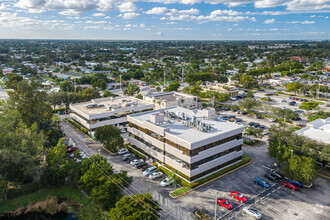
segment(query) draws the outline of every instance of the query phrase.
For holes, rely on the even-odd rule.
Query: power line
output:
[[[111,174],[107,174],[101,166],[90,157],[89,157],[93,162],[104,174],[107,177],[119,188],[125,193],[125,186],[124,186],[120,183],[113,177],[112,178]],[[158,216],[152,212],[151,212],[139,202],[134,198],[131,196],[135,194],[131,192],[131,191],[126,188],[126,194],[132,198],[130,199],[132,199],[137,203],[143,208],[150,213],[155,217],[158,218]],[[150,205],[150,209],[152,209],[156,214],[157,212],[157,210],[153,209]],[[107,161],[106,164],[108,164]],[[129,194],[131,193],[132,195]],[[143,203],[145,203],[144,201]]]
[[[146,199],[155,204],[153,200],[146,198],[142,192],[133,186],[129,183],[123,178],[119,176],[120,180],[121,179],[128,184],[135,190],[144,196]],[[177,219],[179,219],[178,217],[169,212],[165,210],[163,210],[172,216]],[[108,165],[109,169],[111,165],[107,163],[106,164]],[[102,157],[98,154],[95,155],[98,155],[99,159],[100,158]]]

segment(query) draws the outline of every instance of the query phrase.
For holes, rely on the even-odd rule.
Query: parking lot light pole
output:
[[[220,192],[216,192],[215,197],[215,218],[214,219],[216,220],[217,219],[216,215],[217,217],[217,197],[219,193]]]

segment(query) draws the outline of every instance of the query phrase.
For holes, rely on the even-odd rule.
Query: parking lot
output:
[[[88,157],[98,152],[107,158],[109,163],[112,165],[115,171],[127,170],[129,176],[133,176],[133,181],[132,186],[128,188],[129,192],[134,193],[150,193],[160,204],[163,209],[161,213],[161,219],[193,219],[193,211],[200,209],[214,217],[215,207],[217,211],[217,219],[250,219],[240,211],[245,206],[251,206],[259,211],[263,214],[263,219],[327,219],[330,214],[330,204],[329,199],[330,185],[328,180],[317,177],[315,182],[312,188],[304,188],[300,191],[296,192],[281,186],[280,182],[276,184],[268,181],[271,185],[271,188],[267,190],[260,186],[253,184],[254,177],[262,177],[267,171],[267,167],[274,168],[274,160],[268,156],[267,143],[257,147],[243,147],[243,152],[253,159],[252,164],[196,190],[190,194],[180,199],[171,199],[168,193],[174,189],[174,186],[165,187],[161,187],[160,182],[166,177],[164,176],[158,180],[151,180],[143,176],[141,171],[130,165],[128,162],[122,161],[121,156],[111,156],[99,146],[93,147],[87,147],[89,140],[66,123],[64,125],[66,134],[74,139],[75,142],[82,148]],[[231,197],[230,192],[234,190],[240,192],[246,196],[248,200],[247,205],[243,205]],[[224,198],[233,204],[233,210],[230,211],[218,205],[215,206],[215,200],[219,197]]]

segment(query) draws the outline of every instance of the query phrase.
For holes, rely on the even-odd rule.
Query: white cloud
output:
[[[242,12],[230,10],[216,10],[212,12],[211,13],[210,15],[212,16],[223,15],[235,16],[244,14]]]
[[[157,15],[161,14],[164,14],[168,12],[169,10],[168,8],[164,7],[155,7],[145,12],[145,14],[159,14]]]
[[[274,17],[273,19],[267,19],[263,22],[266,24],[270,24],[275,22],[275,21]]]
[[[314,21],[290,21],[285,23],[294,24],[313,24],[316,22]]]
[[[132,12],[137,10],[137,7],[131,2],[124,2],[118,5],[118,7],[119,11],[122,12]]]
[[[130,12],[128,13],[121,14],[117,17],[122,17],[124,19],[133,19],[137,17],[137,16],[141,16],[140,15],[139,13]]]
[[[254,2],[254,6],[257,8],[270,8],[274,7],[283,6],[287,0],[259,0]]]
[[[301,24],[314,24],[316,22],[314,21],[305,21],[301,22]]]
[[[140,28],[145,28],[145,24],[140,24],[140,26],[139,24]]]
[[[8,4],[7,6],[5,3],[1,3],[0,7],[0,11],[9,10],[10,5]]]
[[[76,16],[82,14],[78,11],[72,10],[66,10],[59,12],[60,15],[71,16]]]
[[[151,14],[158,15],[165,14],[170,16],[171,15],[185,15],[183,14],[190,15],[199,14],[200,11],[198,9],[192,8],[188,10],[181,10],[173,9],[169,9],[165,7],[155,7],[149,10],[144,12],[146,14]]]
[[[95,13],[91,16],[96,17],[104,17],[106,15],[103,13]]]
[[[162,36],[163,33],[160,31],[156,34],[159,36]]]

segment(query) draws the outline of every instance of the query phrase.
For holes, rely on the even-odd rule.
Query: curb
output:
[[[329,176],[322,174],[318,173],[317,175],[318,175],[324,178],[330,179],[330,176]]]
[[[182,198],[186,196],[190,193],[201,187],[205,186],[210,183],[223,177],[229,174],[238,170],[246,167],[254,162],[252,158],[251,158],[249,162],[245,164],[244,164],[241,166],[229,171],[229,172],[222,174],[222,175],[215,178],[201,185],[196,187],[196,188],[190,190],[181,195],[175,198]]]

